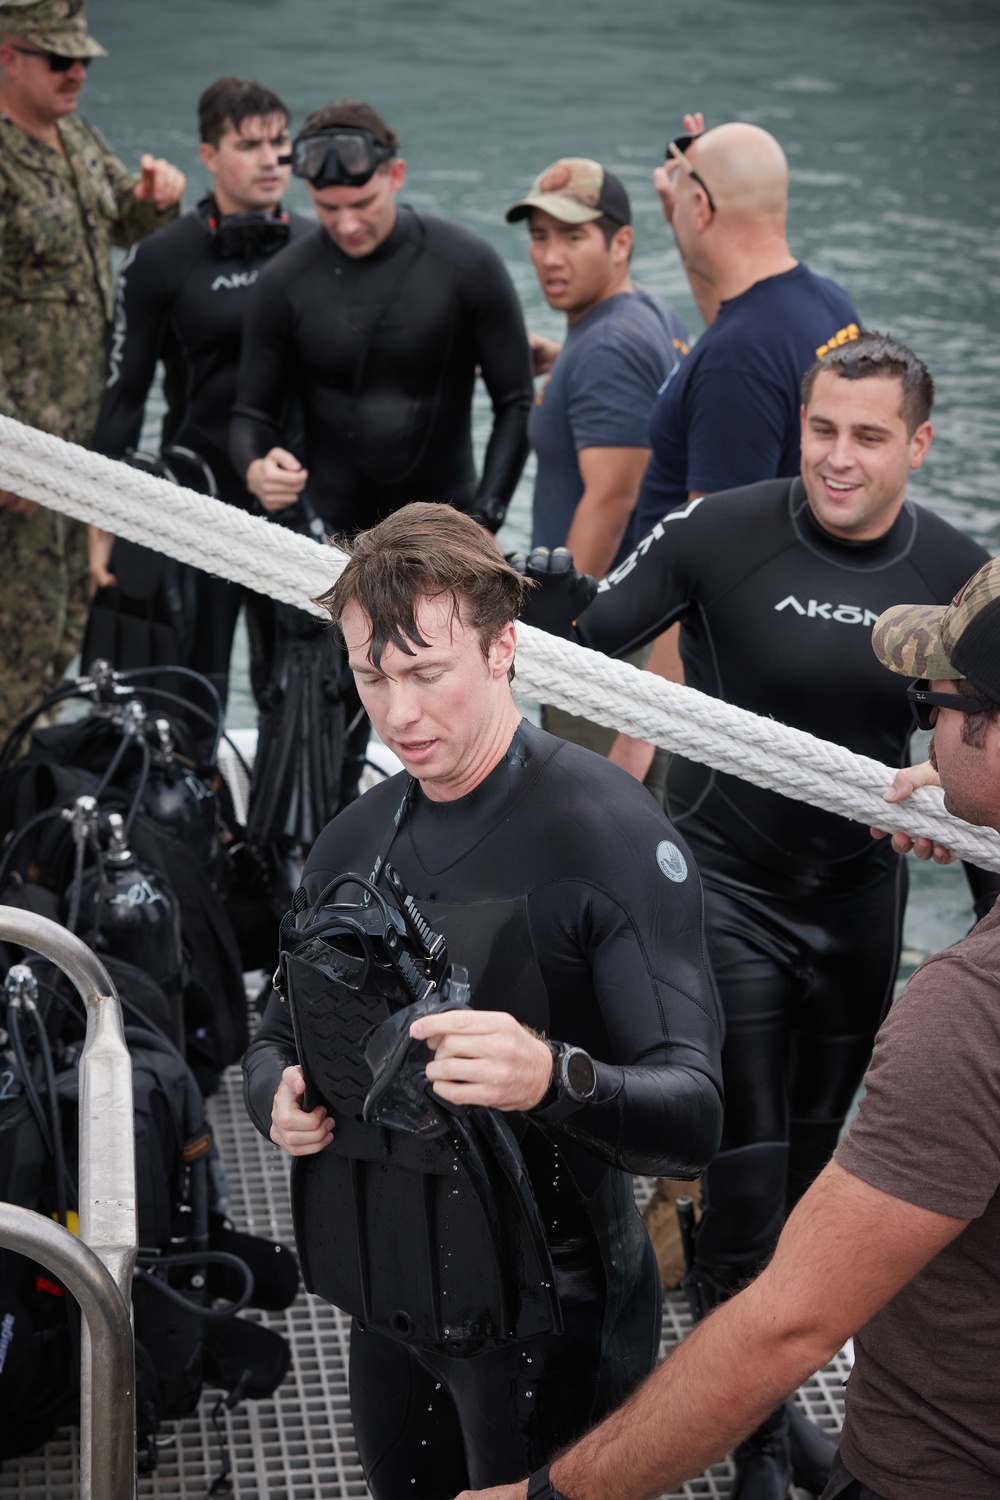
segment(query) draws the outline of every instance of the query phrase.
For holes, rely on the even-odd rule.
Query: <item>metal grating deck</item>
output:
[[[289,1339],[294,1353],[290,1373],[272,1400],[246,1403],[224,1416],[232,1463],[232,1495],[239,1500],[340,1500],[368,1496],[353,1442],[347,1391],[348,1319],[329,1305],[302,1292],[293,1306],[282,1314],[253,1314]],[[230,1069],[208,1111],[231,1182],[233,1218],[239,1227],[292,1243],[285,1157],[255,1132],[244,1113],[239,1069]],[[162,1428],[159,1472],[139,1481],[140,1500],[202,1500],[219,1469],[219,1448],[212,1429],[213,1392],[205,1392],[195,1417]],[[0,1500],[76,1500],[78,1467],[77,1434],[75,1430],[61,1434],[36,1454],[6,1463],[0,1470]],[[809,1416],[828,1429],[840,1428],[843,1412],[842,1385],[849,1366],[843,1354],[805,1387],[798,1397]],[[721,1500],[728,1495],[731,1467],[726,1461],[677,1492],[691,1500]],[[691,1327],[682,1297],[673,1294],[664,1307],[664,1353]],[[637,1196],[644,1201],[650,1184],[638,1181]]]

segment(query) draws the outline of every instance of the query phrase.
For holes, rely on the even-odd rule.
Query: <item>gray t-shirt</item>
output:
[[[880,1030],[866,1081],[867,1095],[834,1157],[845,1170],[898,1199],[972,1222],[856,1335],[856,1363],[849,1382],[841,1453],[850,1473],[888,1500],[993,1500],[1000,1495],[1000,991],[1000,903],[965,940],[928,961],[913,977]]]
[[[532,544],[551,548],[564,544],[584,487],[577,460],[578,450],[593,447],[649,447],[648,418],[659,388],[687,349],[687,331],[677,312],[658,296],[641,287],[606,299],[568,329],[563,348],[547,381],[539,389],[529,421],[529,436],[538,461],[534,493]],[[634,544],[630,526],[618,555],[623,558]]]

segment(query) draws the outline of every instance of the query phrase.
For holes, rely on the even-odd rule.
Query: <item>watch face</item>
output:
[[[596,1082],[596,1075],[592,1059],[582,1050],[574,1050],[568,1054],[566,1061],[566,1080],[572,1094],[580,1098],[586,1098],[591,1094]]]

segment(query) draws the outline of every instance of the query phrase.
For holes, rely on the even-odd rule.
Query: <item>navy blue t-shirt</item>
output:
[[[539,388],[529,421],[529,437],[538,460],[534,492],[532,545],[550,547],[563,546],[584,488],[576,456],[579,450],[592,447],[647,447],[649,418],[658,390],[687,349],[687,330],[675,310],[650,291],[637,286],[632,293],[620,293],[604,300],[568,328],[563,348],[547,381]],[[618,556],[624,556],[634,544],[634,529],[630,524]]]
[[[801,263],[788,271],[759,281],[738,296],[721,304],[717,317],[661,388],[650,418],[649,437],[652,453],[635,514],[635,535],[644,536],[660,517],[688,500],[689,492],[717,492],[764,480],[797,475],[800,467],[800,385],[803,374],[826,347],[856,337],[861,322],[847,295],[833,281],[817,276]]]

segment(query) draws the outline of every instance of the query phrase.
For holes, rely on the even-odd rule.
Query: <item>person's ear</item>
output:
[[[506,678],[514,659],[516,647],[516,627],[514,622],[510,622],[499,630],[491,645],[488,665],[490,676],[497,678]]]
[[[210,175],[214,175],[218,154],[218,147],[209,142],[203,140],[198,147],[198,154],[201,161]]]
[[[631,226],[622,226],[616,232],[612,238],[611,244],[612,258],[616,266],[627,264],[631,255],[634,242],[634,233]]]
[[[406,161],[401,158],[396,158],[389,163],[389,176],[390,190],[394,193],[398,193],[404,182],[406,171]]]
[[[932,425],[928,420],[919,425],[909,440],[909,469],[912,471],[920,468],[926,458],[933,436],[933,430]]]

